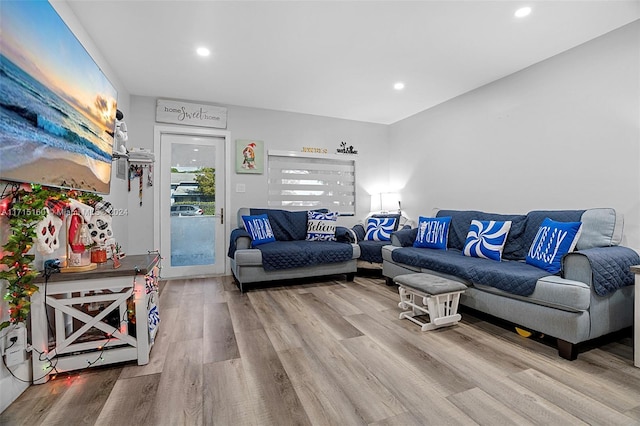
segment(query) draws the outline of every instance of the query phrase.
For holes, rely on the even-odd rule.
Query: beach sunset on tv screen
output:
[[[2,1],[0,17],[1,36],[0,41],[0,179],[12,181],[25,182],[104,193],[109,193],[112,158],[113,134],[115,123],[117,92],[90,56],[49,3],[45,1]]]

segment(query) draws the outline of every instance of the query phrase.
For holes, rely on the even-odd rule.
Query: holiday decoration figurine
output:
[[[46,214],[45,218],[36,225],[37,251],[43,254],[51,254],[60,247],[59,238],[59,234],[63,224],[62,219],[52,213],[48,207],[44,207]]]

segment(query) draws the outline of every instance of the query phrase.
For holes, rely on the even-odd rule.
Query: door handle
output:
[[[220,212],[220,216],[221,224],[224,224],[224,208],[221,208]]]

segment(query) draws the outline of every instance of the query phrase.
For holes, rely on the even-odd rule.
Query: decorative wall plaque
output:
[[[227,124],[227,108],[203,104],[198,104],[179,101],[158,99],[156,111],[156,121],[166,123],[218,128],[226,128]]]

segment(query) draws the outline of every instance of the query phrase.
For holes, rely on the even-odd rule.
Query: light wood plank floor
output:
[[[96,424],[101,425],[388,425],[501,424],[596,425],[640,424],[640,369],[633,367],[631,333],[623,333],[598,346],[583,351],[573,363],[558,357],[556,349],[543,339],[524,339],[509,328],[474,312],[463,311],[463,321],[454,327],[422,333],[414,323],[398,319],[397,288],[386,286],[382,278],[359,276],[350,284],[341,276],[292,286],[255,290],[241,295],[230,277],[167,281],[161,290],[161,324],[149,365],[139,367],[133,363],[64,374],[44,385],[32,386],[0,415],[0,425]]]

